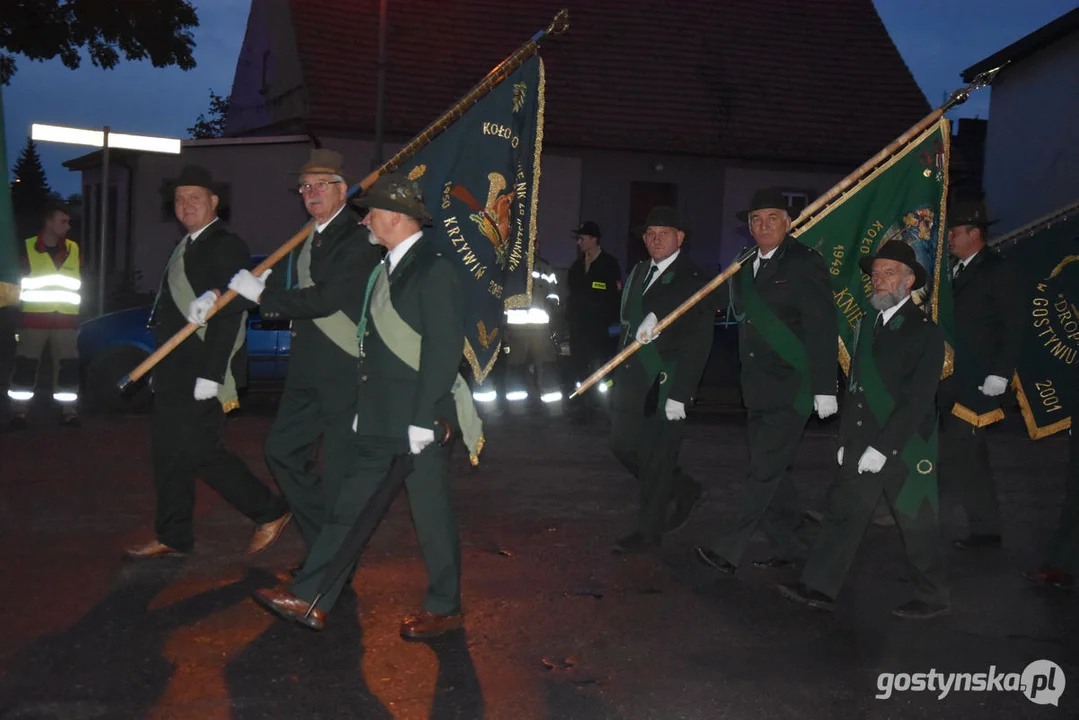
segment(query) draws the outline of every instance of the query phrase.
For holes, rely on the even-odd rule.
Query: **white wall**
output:
[[[1079,200],[1079,33],[1073,33],[1002,72],[992,85],[983,182],[989,216],[1001,220],[990,229],[998,236]]]

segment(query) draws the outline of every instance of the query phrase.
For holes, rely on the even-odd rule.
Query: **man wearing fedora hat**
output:
[[[565,317],[569,332],[571,347],[570,359],[575,381],[582,382],[615,353],[616,340],[610,335],[610,328],[619,323],[619,303],[622,287],[622,278],[618,259],[601,248],[601,230],[596,222],[586,221],[573,231],[580,254],[570,268],[567,277],[568,294],[566,300]],[[595,394],[585,394],[575,411],[575,419],[587,420],[594,405]]]
[[[947,216],[949,253],[954,258],[952,286],[955,330],[954,372],[941,383],[939,397],[941,416],[941,477],[946,496],[956,493],[967,515],[968,536],[954,542],[959,549],[992,548],[1001,545],[1000,511],[988,455],[985,427],[1004,416],[1000,405],[1018,359],[1023,329],[1023,295],[1017,275],[1009,264],[986,245],[989,227],[994,221],[989,220],[984,202],[956,201]]]
[[[673,208],[659,205],[650,211],[642,237],[651,259],[638,263],[632,270],[623,289],[621,315],[623,348],[635,338],[645,345],[614,371],[610,441],[613,454],[639,482],[640,497],[636,530],[615,542],[614,551],[623,554],[644,553],[659,547],[663,535],[681,527],[704,496],[702,486],[677,465],[687,408],[691,406],[711,349],[715,305],[707,299],[700,302],[659,334],[654,330],[660,318],[667,316],[708,281],[704,274],[681,250],[685,237],[685,226]]]
[[[275,268],[257,278],[245,269],[236,274],[229,286],[251,301],[260,303],[263,320],[290,319],[292,336],[288,371],[276,418],[264,443],[267,463],[296,516],[298,528],[309,548],[313,545],[342,490],[342,481],[352,460],[353,435],[350,427],[356,406],[356,364],[360,353],[357,332],[363,305],[363,280],[380,261],[379,249],[368,241],[359,216],[346,202],[351,176],[344,170],[342,154],[326,149],[314,149],[298,174],[298,190],[312,219],[306,240]],[[322,441],[322,474],[317,475],[314,462],[320,437]]]
[[[314,600],[330,560],[338,553],[357,518],[366,510],[396,456],[410,454],[414,468],[405,480],[415,528],[428,575],[428,590],[422,613],[404,619],[399,632],[406,640],[433,637],[463,626],[460,591],[460,543],[453,512],[448,465],[449,449],[435,439],[444,419],[457,419],[468,451],[478,453],[476,429],[458,408],[471,407],[470,391],[458,374],[465,343],[465,298],[453,259],[443,255],[421,229],[431,221],[418,186],[397,172],[381,176],[357,203],[370,209],[364,221],[373,239],[389,251],[384,262],[359,283],[365,292],[358,332],[360,341],[356,372],[358,376],[352,462],[337,501],[295,579],[285,588],[257,591],[256,600],[278,615],[320,630],[347,580],[345,572],[336,577],[309,616],[304,617],[310,602]]]
[[[755,191],[749,209],[737,215],[747,221],[756,245],[741,251],[742,267],[729,281],[729,299],[738,319],[742,393],[747,412],[749,459],[746,487],[734,523],[724,528],[712,544],[695,549],[700,562],[733,575],[749,542],[759,525],[767,535],[772,555],[753,564],[760,568],[781,568],[801,559],[806,551],[801,503],[791,475],[792,468],[808,417],[814,411],[823,419],[837,413],[837,317],[827,268],[821,255],[789,235],[791,221],[785,196],[775,188]]]
[[[903,541],[915,597],[892,611],[902,618],[925,619],[949,612],[949,595],[938,523],[938,497],[936,480],[937,412],[935,401],[944,354],[943,334],[927,314],[910,300],[910,293],[925,285],[926,273],[909,245],[900,240],[884,243],[875,256],[860,258],[859,267],[871,278],[873,293],[869,303],[879,312],[865,316],[858,326],[839,435],[839,474],[830,488],[820,534],[812,548],[798,583],[781,583],[778,588],[788,599],[831,610],[882,492],[891,507]]]
[[[176,216],[187,232],[170,257],[154,302],[150,320],[159,346],[192,321],[202,324],[196,335],[182,342],[155,367],[153,374],[152,458],[156,496],[155,540],[127,550],[128,558],[141,559],[183,555],[194,545],[192,525],[195,476],[201,476],[217,493],[257,524],[247,552],[254,555],[273,544],[291,517],[284,500],[270,491],[239,458],[225,448],[220,438],[226,412],[238,406],[237,391],[246,381],[246,302],[230,302],[206,322],[206,313],[233,274],[250,263],[250,253],[244,242],[216,217],[223,188],[204,167],[188,166],[164,188],[173,198]]]

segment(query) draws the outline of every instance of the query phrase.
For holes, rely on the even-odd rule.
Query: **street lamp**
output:
[[[110,148],[116,148],[172,154],[179,154],[181,150],[181,140],[177,138],[137,135],[111,132],[108,125],[101,130],[94,130],[34,123],[31,127],[31,139],[37,142],[54,142],[103,148],[103,159],[101,183],[100,216],[98,303],[99,314],[104,314],[105,307],[107,248],[106,238],[108,211],[108,180]]]

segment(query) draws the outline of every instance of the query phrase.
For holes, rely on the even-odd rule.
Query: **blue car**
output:
[[[105,314],[82,323],[78,341],[83,380],[83,408],[99,412],[148,412],[151,406],[152,396],[148,380],[143,379],[123,395],[117,389],[118,382],[157,349],[153,331],[147,327],[151,306],[146,305]],[[249,313],[247,325],[248,381],[251,385],[277,385],[283,383],[287,371],[291,342],[290,322],[278,320],[263,322],[256,308]],[[254,257],[252,267],[262,261],[263,257]]]

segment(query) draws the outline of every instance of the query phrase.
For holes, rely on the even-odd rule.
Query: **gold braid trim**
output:
[[[958,402],[956,402],[951,412],[955,416],[977,428],[985,427],[998,421],[1003,419],[1004,415],[1003,409],[997,408],[994,410],[980,415],[962,405]]]
[[[1071,427],[1072,421],[1070,417],[1044,427],[1038,427],[1030,404],[1017,373],[1015,373],[1011,384],[1016,392],[1022,415],[1030,438],[1036,440],[1044,438]]]

